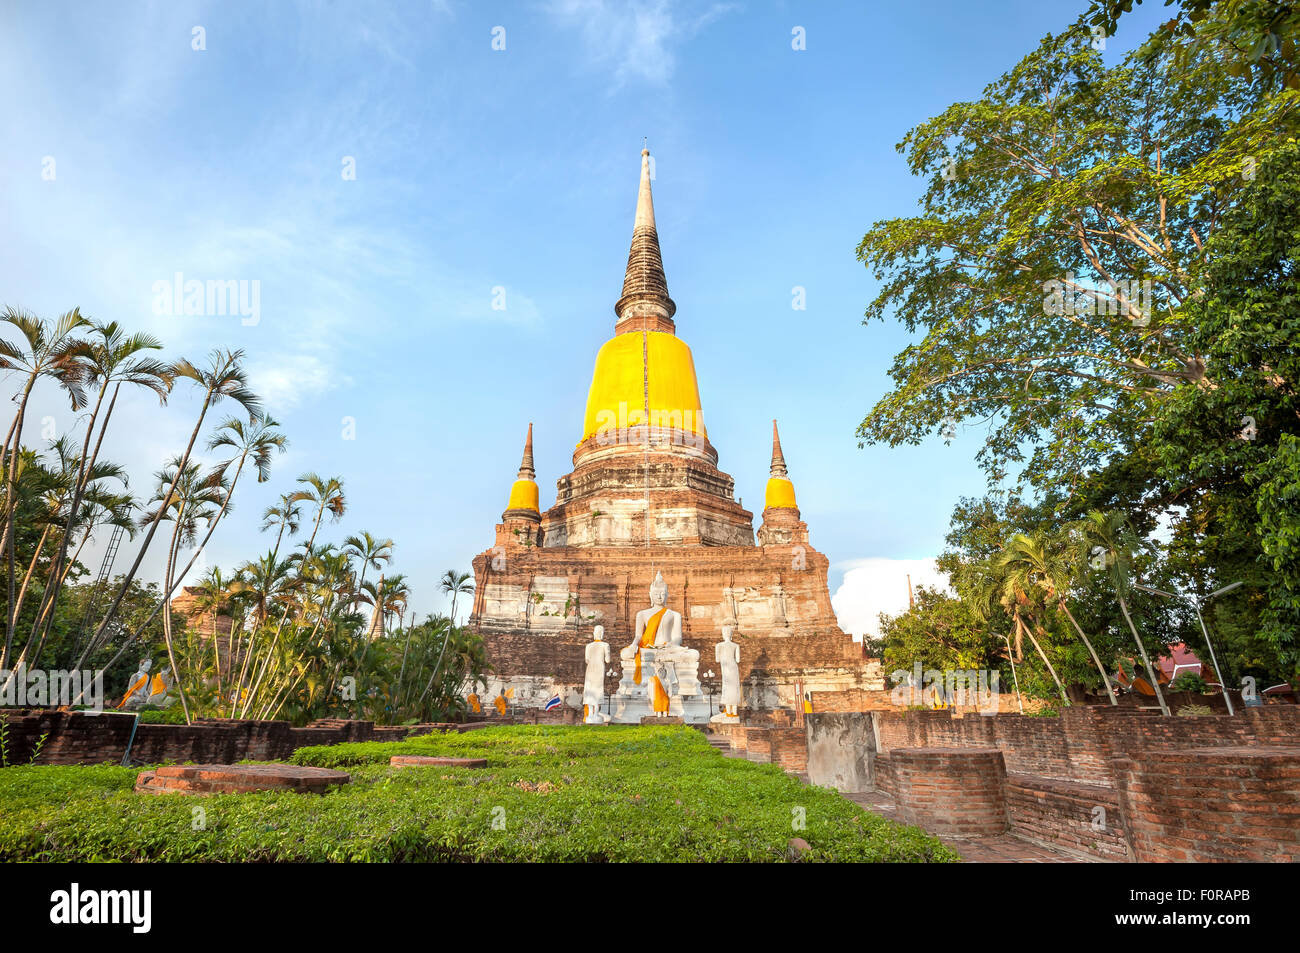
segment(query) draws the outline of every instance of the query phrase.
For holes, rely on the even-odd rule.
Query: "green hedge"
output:
[[[900,826],[863,811],[833,791],[806,786],[774,766],[721,757],[698,731],[687,728],[517,726],[415,738],[405,742],[357,744],[299,750],[295,763],[347,768],[353,781],[324,795],[262,793],[195,798],[178,795],[137,795],[131,790],[138,770],[111,766],[79,767],[33,766],[0,770],[0,861],[778,861],[791,859],[789,839],[800,836],[811,845],[805,861],[954,861],[958,855],[918,829]],[[388,758],[395,753],[488,757],[487,769],[389,768]],[[204,809],[204,828],[195,831],[195,807]],[[802,830],[792,823],[801,815],[807,820]]]

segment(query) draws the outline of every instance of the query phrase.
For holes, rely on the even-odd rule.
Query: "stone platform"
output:
[[[247,793],[257,791],[292,791],[300,793],[323,793],[332,787],[350,782],[350,775],[345,772],[323,768],[276,764],[256,765],[199,764],[195,765],[169,765],[138,774],[135,791],[139,793],[177,793],[190,794]]]
[[[488,763],[486,758],[474,758],[408,755],[395,755],[390,758],[390,765],[395,767],[420,766],[433,766],[475,768],[486,768]]]

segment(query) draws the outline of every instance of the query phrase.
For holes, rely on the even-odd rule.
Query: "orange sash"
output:
[[[666,610],[666,606],[663,606],[647,620],[643,634],[638,644],[635,659],[634,684],[641,684],[642,672],[642,660],[641,647],[653,647],[660,622]]]
[[[137,690],[144,686],[149,681],[149,675],[145,674],[128,688],[127,692],[117,706],[117,709],[121,709]]]
[[[660,680],[657,676],[651,676],[651,685],[653,698],[652,703],[653,710],[657,713],[663,712],[666,713],[669,709],[670,699]]]

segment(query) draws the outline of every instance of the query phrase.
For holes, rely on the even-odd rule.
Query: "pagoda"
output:
[[[513,689],[513,704],[541,708],[556,696],[580,711],[585,647],[598,624],[615,652],[632,641],[635,615],[648,604],[649,587],[659,573],[668,584],[668,606],[682,615],[682,643],[709,660],[725,626],[732,626],[741,654],[743,712],[800,707],[807,693],[882,688],[878,665],[837,625],[828,590],[828,559],[812,547],[797,504],[775,420],[764,508],[756,542],[752,514],[734,497],[734,479],[718,468],[718,455],[707,437],[692,351],[676,333],[676,305],[669,295],[655,222],[648,150],[643,150],[633,234],[621,293],[614,306],[614,334],[598,351],[572,471],[556,479],[556,503],[542,512],[533,459],[533,426],[529,424],[522,460],[492,546],[474,559],[475,595],[469,625],[482,635],[493,673],[492,693]],[[701,681],[709,691],[708,662],[700,662]],[[615,692],[619,674],[611,669],[606,690]]]

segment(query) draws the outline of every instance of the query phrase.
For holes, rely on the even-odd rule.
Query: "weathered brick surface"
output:
[[[378,726],[366,721],[333,720],[297,728],[284,721],[246,721],[202,718],[192,725],[138,724],[130,751],[131,761],[140,764],[168,761],[230,764],[242,760],[284,760],[300,747],[367,741],[391,741],[450,727],[438,725]],[[9,731],[9,758],[12,763],[27,763],[44,734],[36,764],[89,764],[121,761],[130,738],[135,716],[113,713],[99,715],[51,710],[0,711]]]
[[[1137,861],[1221,862],[1225,861],[1300,862],[1300,748],[1289,746],[1192,747],[1180,750],[1147,750],[1138,755],[1114,758],[1112,765],[1130,848]]]
[[[1122,861],[1128,858],[1118,797],[1115,790],[1106,786],[1063,781],[1009,773],[1007,777],[1007,798],[1011,832],[1035,843],[1101,859]]]
[[[907,707],[893,703],[891,690],[885,689],[871,689],[853,688],[836,691],[814,691],[810,693],[813,711],[817,713],[834,713],[880,711],[902,711]]]
[[[407,767],[411,766],[420,767],[437,766],[475,768],[485,768],[488,763],[486,758],[445,757],[431,756],[406,755],[395,755],[390,758],[390,765],[397,767]]]
[[[604,638],[615,652],[633,641],[635,613],[649,605],[648,590],[659,571],[669,586],[669,607],[682,614],[683,643],[700,652],[700,673],[711,668],[714,649],[731,606],[724,589],[747,590],[750,606],[741,600],[735,625],[741,650],[741,676],[746,702],[771,696],[767,682],[779,683],[786,697],[793,682],[803,676],[810,691],[818,691],[820,678],[829,689],[878,687],[879,666],[864,655],[862,646],[838,628],[829,598],[826,557],[810,549],[801,556],[804,569],[792,570],[792,547],[660,547],[647,550],[633,547],[528,549],[508,553],[505,571],[494,571],[492,550],[474,559],[478,593],[471,623],[480,632],[495,672],[502,678],[527,677],[554,679],[558,686],[581,686],[585,672],[584,650],[595,624],[604,625]],[[490,593],[515,593],[514,602],[526,607],[507,620],[484,607]],[[777,584],[783,588],[786,617],[784,626],[771,617],[770,603]],[[605,688],[610,694],[617,690],[618,676],[609,676]]]
[[[904,823],[920,826],[934,834],[964,837],[993,836],[1006,833],[1009,826],[1006,774],[1002,753],[996,749],[966,748],[900,748],[890,752],[894,793]]]
[[[1065,709],[1059,717],[1028,717],[1015,714],[953,718],[948,711],[875,712],[880,751],[903,747],[994,747],[1003,752],[1010,773],[1114,786],[1111,760],[1132,752],[1217,745],[1300,745],[1300,706],[1274,705],[1240,711],[1235,716],[1169,717],[1131,708],[1075,707]]]
[[[257,791],[292,791],[300,793],[323,793],[333,786],[350,783],[350,775],[342,771],[313,767],[286,765],[249,765],[194,764],[162,766],[154,770],[138,774],[135,790],[141,793],[178,793],[196,795],[224,793],[245,793]]]

